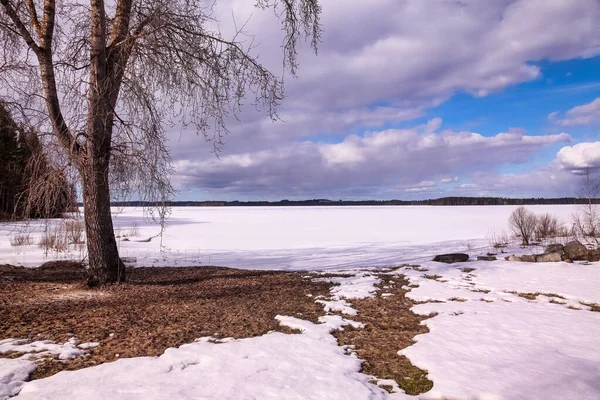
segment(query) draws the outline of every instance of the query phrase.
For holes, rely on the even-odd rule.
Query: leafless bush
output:
[[[123,230],[122,235],[125,237],[135,236],[139,235],[139,228],[137,222],[133,222],[127,229]]]
[[[47,232],[42,235],[38,243],[39,247],[40,247],[47,253],[49,250],[53,249],[55,244],[57,240],[57,236],[56,232],[52,231],[53,232]]]
[[[536,239],[541,240],[547,238],[554,238],[558,236],[560,231],[562,227],[558,220],[555,216],[550,215],[549,212],[537,217],[537,224],[535,234]]]
[[[67,220],[64,224],[65,226],[66,236],[69,244],[81,244],[85,243],[84,232],[85,227],[84,225],[84,221],[80,220]]]
[[[514,210],[509,219],[509,225],[511,230],[516,236],[521,238],[522,242],[522,245],[529,245],[531,239],[534,235],[536,231],[538,219],[535,214],[525,208],[522,206]]]
[[[60,252],[67,252],[69,244],[65,227],[62,224],[58,226],[51,230],[47,230],[41,237],[38,244],[44,251],[46,255],[47,254],[52,251],[59,253]]]
[[[31,244],[31,240],[30,235],[29,233],[19,233],[10,237],[10,242],[11,246],[23,246]]]
[[[139,234],[139,228],[137,222],[133,222],[130,226],[118,229],[115,229],[115,237],[118,238],[123,238],[140,235]]]
[[[600,206],[597,202],[597,199],[600,194],[600,175],[592,176],[592,172],[589,169],[584,171],[582,178],[582,187],[578,196],[586,200],[585,204],[580,205],[573,217],[573,228],[575,235],[592,243],[597,247],[600,247]]]
[[[489,234],[488,235],[488,239],[490,246],[496,249],[503,248],[507,247],[510,241],[510,239],[508,235],[505,231],[500,231],[502,232],[493,232]]]

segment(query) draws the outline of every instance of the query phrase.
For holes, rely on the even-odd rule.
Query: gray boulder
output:
[[[568,243],[564,245],[564,249],[565,257],[574,260],[586,260],[588,257],[588,251],[586,247],[578,241],[576,240]]]
[[[553,253],[558,253],[562,255],[564,254],[564,248],[562,244],[558,243],[547,245],[544,251],[544,254]]]
[[[494,256],[478,256],[477,259],[479,261],[494,261],[498,259]]]
[[[436,255],[432,261],[448,263],[464,262],[468,260],[469,259],[469,255],[464,253],[452,253],[448,254]]]
[[[551,252],[553,253],[548,253],[540,254],[535,256],[535,261],[538,262],[558,262],[562,261],[562,254],[557,252]]]

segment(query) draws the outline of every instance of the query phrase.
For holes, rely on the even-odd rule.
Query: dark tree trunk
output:
[[[93,286],[102,285],[108,283],[121,282],[125,280],[125,268],[119,257],[113,226],[110,207],[110,194],[108,180],[108,164],[92,162],[81,167],[81,174],[83,186],[83,200],[89,262],[88,285]]]

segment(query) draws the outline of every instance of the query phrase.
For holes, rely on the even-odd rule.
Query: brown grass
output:
[[[281,328],[275,318],[278,314],[295,316],[316,322],[323,311],[308,294],[328,296],[331,284],[302,278],[303,273],[237,270],[217,267],[175,268],[141,268],[129,270],[127,283],[98,290],[85,289],[83,280],[85,273],[80,264],[56,262],[35,270],[10,266],[0,266],[0,338],[47,339],[62,343],[73,336],[83,342],[100,342],[99,346],[90,350],[90,356],[65,362],[47,360],[41,363],[33,374],[32,379],[48,376],[64,369],[73,370],[115,360],[119,357],[154,356],[162,354],[166,348],[178,346],[203,336],[243,338],[262,335],[272,330],[291,332]]]
[[[429,332],[427,327],[419,323],[427,317],[418,316],[409,311],[413,304],[410,299],[405,297],[406,292],[400,288],[409,282],[401,276],[378,274],[382,281],[379,287],[390,286],[386,291],[395,295],[387,297],[381,297],[381,291],[378,296],[352,301],[352,305],[360,313],[353,319],[365,324],[365,328],[361,329],[345,328],[345,330],[334,333],[340,345],[354,345],[359,357],[363,360],[363,372],[373,375],[380,379],[394,379],[407,394],[415,395],[429,391],[433,384],[427,377],[427,372],[419,369],[412,365],[406,357],[398,355],[398,351],[413,344],[415,335]]]
[[[11,245],[11,246],[15,247],[19,246],[23,246],[32,244],[32,241],[29,233],[18,233],[18,234],[11,236],[9,240]]]
[[[520,297],[522,297],[529,300],[536,300],[539,295],[542,295],[548,297],[552,297],[556,298],[565,299],[563,296],[553,293],[536,292],[532,293],[517,292],[515,291],[510,291],[506,293],[508,293],[516,295]]]
[[[600,304],[595,303],[583,302],[579,302],[583,305],[590,307],[590,311],[595,312],[600,312]]]

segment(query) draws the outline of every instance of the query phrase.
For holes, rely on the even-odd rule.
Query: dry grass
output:
[[[394,379],[402,389],[411,395],[415,395],[426,392],[431,389],[433,384],[427,377],[427,372],[414,367],[407,358],[396,353],[401,349],[414,344],[413,336],[429,332],[427,327],[419,323],[426,318],[414,314],[409,310],[413,305],[410,299],[405,297],[406,292],[400,288],[408,284],[407,280],[401,276],[378,274],[381,279],[380,290],[384,286],[390,286],[385,291],[394,295],[389,297],[381,297],[381,291],[378,296],[352,301],[353,306],[360,313],[352,319],[366,324],[364,329],[345,328],[345,330],[334,333],[340,345],[353,345],[359,357],[363,360],[363,372],[375,376],[379,379]]]
[[[476,269],[477,268],[473,268],[465,267],[467,268],[462,268],[461,271],[465,273],[469,273],[475,271]]]
[[[346,273],[312,273],[308,275],[315,279],[324,278],[350,278],[355,276],[354,274]]]
[[[115,360],[119,357],[154,356],[162,354],[166,348],[178,346],[203,336],[242,338],[261,335],[273,330],[292,332],[281,328],[275,318],[278,314],[295,316],[316,322],[324,310],[314,302],[314,296],[328,296],[331,284],[302,278],[302,273],[238,270],[214,267],[186,268],[141,268],[129,270],[127,283],[98,290],[85,289],[83,267],[76,263],[55,262],[36,269],[0,265],[0,338],[50,339],[56,342],[63,342],[74,336],[83,342],[100,342],[99,346],[90,350],[90,356],[65,362],[50,360],[43,361],[31,377],[35,379],[51,375],[61,370],[73,370]]]
[[[542,295],[548,297],[552,297],[561,299],[565,299],[563,296],[553,293],[536,292],[532,293],[518,292],[514,291],[510,291],[506,293],[508,293],[513,294],[526,299],[529,300],[536,300],[538,296]]]
[[[583,305],[590,307],[590,311],[595,312],[600,312],[600,304],[587,302],[579,302]]]
[[[65,233],[67,240],[69,244],[81,244],[85,243],[85,235],[84,237],[85,226],[84,221],[80,220],[66,220],[64,223]]]
[[[136,236],[140,235],[139,234],[139,228],[137,222],[134,221],[130,226],[120,229],[115,230],[115,237],[118,238],[126,238]]]
[[[68,234],[66,229],[66,225],[62,224],[45,232],[40,238],[38,242],[38,246],[43,249],[46,254],[47,254],[53,251],[57,253],[64,252],[68,250],[69,244]]]
[[[567,303],[564,302],[558,301],[554,299],[550,299],[549,303],[563,305]]]
[[[10,242],[11,246],[15,247],[19,246],[23,246],[32,244],[32,241],[29,233],[19,233],[10,237]]]

